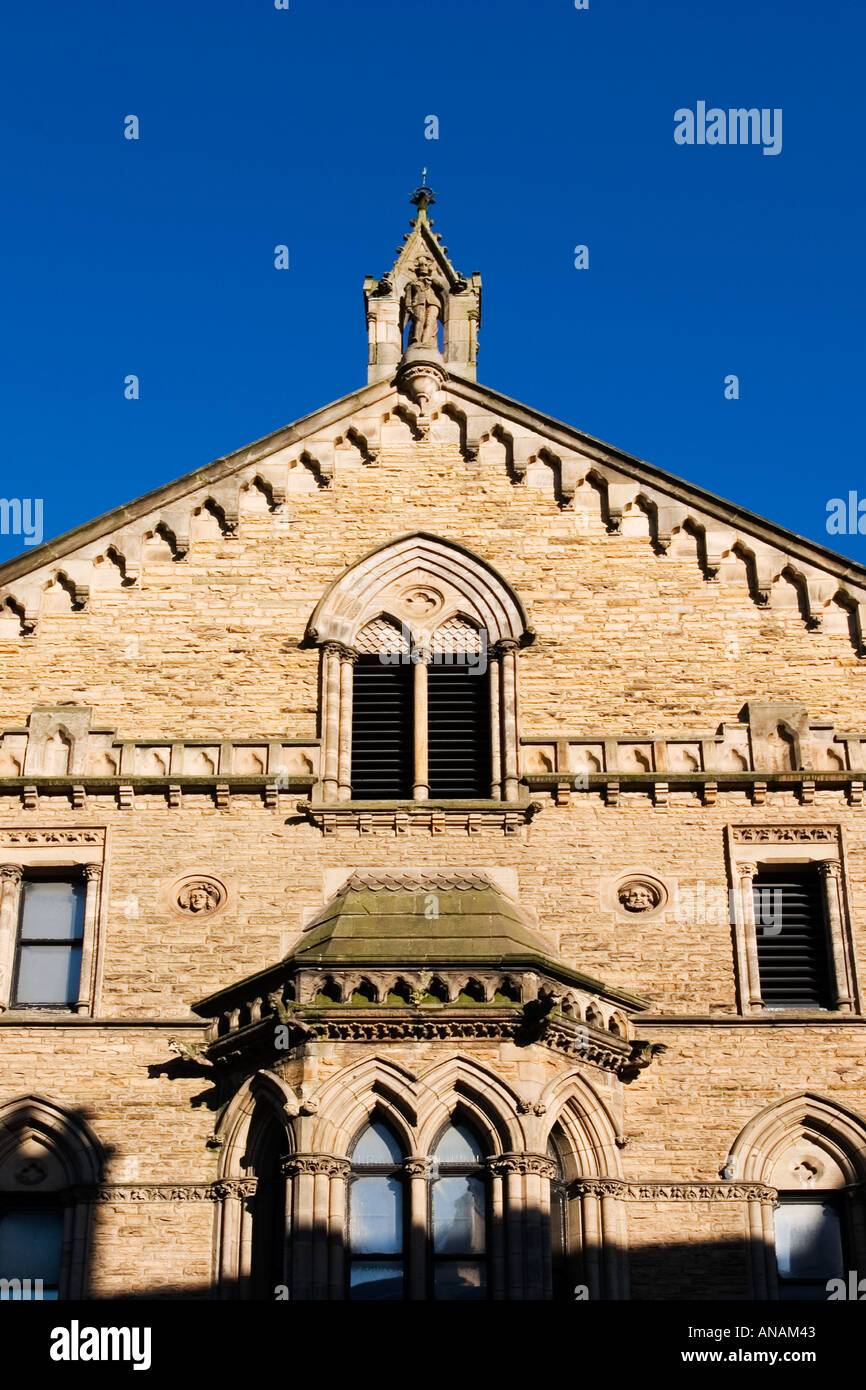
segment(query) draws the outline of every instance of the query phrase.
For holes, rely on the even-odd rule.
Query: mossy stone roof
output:
[[[480,875],[418,878],[417,883],[355,875],[309,924],[290,957],[297,964],[321,965],[378,964],[386,965],[490,963],[537,956],[540,963],[552,953],[520,908]]]

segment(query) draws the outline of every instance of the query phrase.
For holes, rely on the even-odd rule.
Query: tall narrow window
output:
[[[63,1227],[63,1211],[57,1208],[35,1207],[0,1212],[0,1298],[57,1300],[59,1296]]]
[[[820,881],[816,871],[788,868],[783,870],[761,871],[753,879],[758,964],[761,998],[766,1006],[781,1008],[830,1008],[831,1000],[828,938]]]
[[[556,1166],[556,1172],[550,1183],[550,1250],[553,1296],[558,1299],[570,1298],[572,1282],[569,1277],[567,1250],[567,1195],[568,1185],[565,1179],[559,1144],[561,1140],[559,1132],[553,1132],[549,1138],[546,1152],[548,1157]]]
[[[352,1166],[348,1197],[349,1258],[349,1297],[354,1300],[396,1300],[404,1298],[404,1252],[405,1204],[401,1170],[402,1155],[399,1144],[385,1125],[376,1122],[367,1126],[358,1137],[351,1156]]]
[[[430,796],[446,799],[489,797],[491,782],[491,753],[489,671],[479,671],[478,665],[455,660],[454,664],[433,662],[428,669],[429,781]]]
[[[386,664],[378,655],[366,654],[358,657],[354,671],[352,734],[352,794],[354,799],[407,799],[412,797],[413,779],[413,706],[412,664],[401,661]]]
[[[828,1280],[844,1276],[845,1264],[839,1211],[832,1200],[790,1200],[783,1193],[775,1214],[775,1239],[780,1298],[784,1300],[826,1300]]]
[[[465,1124],[451,1124],[440,1137],[432,1155],[435,1166],[430,1188],[433,1278],[433,1298],[441,1300],[486,1299],[488,1282],[486,1257],[487,1189],[483,1165],[483,1152],[475,1136]]]
[[[26,879],[22,887],[19,932],[16,952],[13,1003],[14,1007],[71,1005],[77,1000],[79,991],[85,908],[85,883],[76,879],[46,879]]]

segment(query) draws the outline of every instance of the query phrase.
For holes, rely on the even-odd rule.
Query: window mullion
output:
[[[429,795],[429,776],[428,767],[429,759],[428,712],[428,669],[424,659],[413,662],[413,708],[414,730],[414,763],[413,796],[415,800],[426,800]]]

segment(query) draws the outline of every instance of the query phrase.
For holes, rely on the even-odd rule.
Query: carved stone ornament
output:
[[[408,1176],[423,1177],[429,1177],[432,1167],[432,1160],[428,1157],[418,1156],[414,1156],[403,1160],[403,1170]]]
[[[167,1201],[178,1202],[219,1201],[231,1196],[246,1197],[254,1196],[257,1184],[257,1178],[228,1179],[206,1184],[183,1183],[171,1184],[108,1184],[95,1191],[89,1199],[103,1203]]]
[[[281,1160],[282,1171],[285,1176],[302,1175],[315,1175],[319,1174],[338,1177],[347,1175],[351,1166],[348,1159],[332,1155],[306,1154],[291,1154]]]
[[[55,846],[100,845],[104,843],[105,831],[101,829],[0,829],[0,845],[22,845],[32,847]]]
[[[630,1201],[680,1201],[687,1202],[750,1201],[773,1202],[777,1196],[776,1190],[764,1184],[755,1182],[717,1182],[695,1183],[640,1182],[618,1179],[579,1179],[571,1185],[569,1190],[573,1195],[610,1196]]]
[[[203,876],[191,876],[181,881],[176,888],[176,905],[185,914],[196,916],[207,916],[220,909],[226,903],[227,893],[225,886],[215,878]]]
[[[498,1156],[489,1161],[490,1170],[498,1176],[519,1175],[537,1175],[552,1180],[557,1174],[557,1165],[553,1160],[543,1155],[530,1153],[512,1153]]]
[[[29,1159],[16,1169],[14,1175],[16,1182],[26,1186],[35,1186],[44,1181],[47,1175],[47,1169],[39,1160]]]
[[[428,617],[440,610],[444,604],[444,599],[441,593],[430,588],[412,586],[401,594],[402,604],[409,614],[415,617]]]
[[[735,843],[754,843],[777,844],[802,843],[835,843],[838,839],[838,827],[823,825],[814,826],[784,825],[786,826],[733,826],[733,838]]]
[[[654,911],[663,905],[666,896],[662,885],[656,880],[649,877],[629,877],[616,888],[616,898],[622,910],[630,914],[641,914]]]

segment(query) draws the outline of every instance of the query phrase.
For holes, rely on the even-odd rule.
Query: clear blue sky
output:
[[[860,404],[864,367],[863,62],[866,16],[855,0],[593,0],[580,12],[571,0],[390,0],[291,0],[288,12],[265,0],[148,0],[144,4],[46,2],[5,8],[0,66],[3,172],[2,497],[44,497],[46,539],[243,445],[363,384],[367,357],[361,281],[388,268],[413,210],[407,200],[425,163],[438,196],[433,218],[459,270],[485,279],[478,377],[485,383],[865,563],[866,536],[827,536],[827,499],[866,487]],[[707,106],[783,109],[783,152],[765,157],[760,147],[675,145],[674,110]],[[24,550],[21,537],[1,536],[0,559]],[[290,246],[291,270],[274,269],[276,244]],[[589,245],[589,271],[573,268],[575,244]],[[140,377],[141,399],[124,400],[126,374]],[[140,117],[140,140],[122,138],[127,114]],[[740,400],[724,399],[726,374],[739,376]],[[424,140],[425,115],[439,116],[439,140]]]

